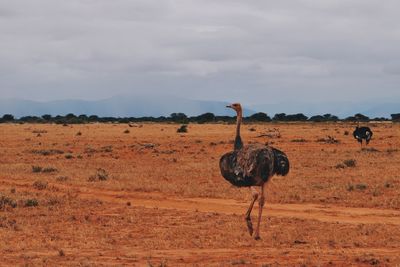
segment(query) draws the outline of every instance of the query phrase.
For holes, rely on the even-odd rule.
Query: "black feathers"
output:
[[[281,151],[277,149],[259,144],[246,146],[239,150],[235,150],[227,153],[220,158],[220,170],[223,177],[232,184],[239,187],[248,186],[258,186],[268,181],[274,174],[281,175],[286,175],[289,170],[289,162],[286,155]]]
[[[368,145],[373,135],[373,134],[372,130],[368,127],[359,127],[357,126],[353,133],[353,135],[356,140],[362,144],[362,141],[365,140],[367,145]]]
[[[290,165],[289,166],[289,161],[285,153],[277,149],[273,148],[271,149],[273,149],[275,161],[274,162],[274,172],[278,175],[285,176],[288,174]]]

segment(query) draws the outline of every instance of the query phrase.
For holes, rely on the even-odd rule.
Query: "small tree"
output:
[[[337,121],[340,119],[336,116],[334,115],[327,113],[329,114],[324,114],[323,116],[326,121]]]
[[[247,118],[250,121],[267,122],[269,122],[271,121],[271,119],[267,114],[262,112],[257,112],[259,113],[256,113],[252,115]]]
[[[286,114],[284,113],[277,113],[273,118],[274,121],[286,121]]]
[[[289,121],[305,121],[309,118],[308,117],[301,113],[296,113],[298,114],[291,114],[286,116],[286,120]]]
[[[51,121],[52,120],[52,116],[48,114],[44,114],[46,115],[42,115],[42,119],[46,121]]]
[[[98,122],[99,121],[99,117],[96,115],[92,115],[88,117],[88,120],[91,122]]]
[[[396,114],[391,114],[392,121],[395,122],[400,122],[400,113],[394,113]]]
[[[4,114],[2,118],[2,121],[5,122],[9,122],[14,121],[14,116],[10,114]]]
[[[208,113],[210,112],[206,113],[205,113],[195,117],[193,117],[193,120],[199,123],[204,123],[211,122],[215,121],[215,115],[212,113]]]
[[[339,119],[338,117],[330,114],[325,114],[323,115],[316,115],[309,118],[309,121],[318,122],[336,121],[340,120]]]
[[[172,113],[170,116],[170,117],[173,122],[180,123],[184,124],[188,122],[188,120],[187,116],[183,113]]]
[[[72,119],[76,118],[76,116],[72,113],[70,113],[66,115],[65,118],[69,120]]]
[[[361,121],[365,122],[370,120],[370,118],[362,114],[358,113],[353,116],[359,121]]]

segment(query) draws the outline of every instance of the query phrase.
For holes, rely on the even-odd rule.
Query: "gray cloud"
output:
[[[279,102],[285,99],[315,101],[344,99],[348,101],[375,99],[379,97],[400,99],[399,85],[400,33],[399,2],[390,0],[380,3],[371,0],[327,1],[298,0],[294,1],[216,1],[172,0],[166,1],[144,0],[130,0],[63,1],[59,0],[11,1],[0,0],[0,88],[2,97],[21,97],[39,100],[70,98],[96,99],[119,94],[147,93],[174,94],[198,99],[237,100],[255,104]]]

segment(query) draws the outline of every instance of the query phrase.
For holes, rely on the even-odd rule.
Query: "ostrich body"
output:
[[[368,127],[359,127],[357,124],[357,126],[353,133],[354,138],[361,144],[362,147],[362,141],[364,140],[366,141],[366,145],[368,145],[373,135],[373,134],[372,130]]]
[[[265,194],[264,189],[265,185],[274,174],[285,176],[289,171],[289,162],[287,156],[281,151],[272,147],[260,144],[255,144],[244,146],[240,136],[240,129],[242,118],[242,109],[240,104],[236,103],[226,107],[234,109],[237,113],[236,134],[234,145],[234,150],[223,155],[220,160],[220,170],[223,177],[233,185],[239,187],[251,187],[253,198],[247,211],[245,217],[250,235],[253,235],[253,228],[250,215],[255,202],[259,197],[259,211],[257,225],[254,236],[255,239],[259,239],[259,229],[263,207],[265,200]],[[261,188],[260,193],[253,187],[258,186]]]

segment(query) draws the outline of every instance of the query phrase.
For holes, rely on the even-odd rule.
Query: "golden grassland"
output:
[[[82,125],[0,124],[0,241],[0,254],[5,265],[145,265],[160,266],[193,265],[206,266],[247,265],[253,266],[306,265],[400,265],[400,125],[389,123],[369,123],[375,134],[368,148],[362,149],[352,136],[354,125],[343,123],[303,123],[281,124],[261,124],[247,124],[242,127],[242,137],[245,143],[257,142],[267,143],[284,151],[290,159],[291,169],[287,177],[274,177],[268,184],[265,210],[261,232],[262,241],[254,241],[247,233],[243,217],[251,196],[247,188],[238,189],[232,186],[221,177],[218,164],[220,156],[231,149],[235,126],[220,124],[188,125],[188,133],[177,133],[177,124],[88,124]]]

